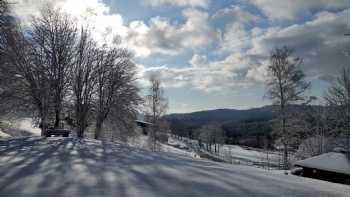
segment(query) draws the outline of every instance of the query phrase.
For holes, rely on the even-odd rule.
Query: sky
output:
[[[179,113],[220,108],[244,109],[267,105],[272,102],[264,98],[266,86],[267,69],[271,50],[276,47],[289,46],[295,50],[294,55],[303,58],[303,64],[299,66],[307,76],[306,80],[312,82],[312,88],[305,94],[319,97],[321,104],[323,95],[342,67],[350,66],[350,58],[346,51],[350,46],[350,38],[343,35],[350,32],[350,0],[190,0],[32,0],[16,0],[13,9],[19,19],[24,25],[30,23],[31,16],[38,14],[43,5],[50,3],[75,17],[79,23],[85,24],[87,20],[93,30],[93,36],[100,44],[117,45],[130,49],[134,55],[133,59],[138,69],[138,84],[145,92],[149,84],[147,80],[150,75],[156,75],[162,81],[166,97],[170,100],[168,113]]]

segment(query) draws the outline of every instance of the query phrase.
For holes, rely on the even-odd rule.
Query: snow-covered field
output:
[[[217,157],[229,163],[241,164],[246,165],[262,166],[277,167],[280,161],[280,156],[278,152],[274,151],[267,151],[265,150],[246,147],[235,145],[230,145],[224,144],[226,145],[220,145],[219,153],[210,153],[205,150],[202,147],[201,151],[205,152],[215,157]],[[184,137],[182,141],[173,137],[169,137],[169,141],[168,144],[175,146],[194,147],[194,149],[199,149],[198,142],[197,140],[190,140]],[[214,145],[212,145],[212,151],[214,151]]]
[[[237,145],[225,145],[220,147],[220,155],[224,157],[231,155],[233,162],[239,162],[243,164],[247,164],[252,165],[260,163],[261,164],[265,164],[269,163],[270,165],[277,166],[279,162],[279,157],[278,152],[267,151],[249,148],[245,148]]]
[[[350,192],[350,186],[331,183],[288,175],[273,173],[260,169],[239,165],[232,165],[191,158],[177,154],[165,153],[154,153],[144,150],[118,144],[103,144],[99,141],[89,140],[80,141],[72,138],[56,138],[46,139],[39,137],[15,138],[14,139],[0,140],[0,197],[55,197],[59,196],[80,197],[105,197],[164,196],[189,197],[198,196],[202,197],[209,196],[238,196],[242,197],[249,196],[277,197],[296,196],[325,196],[348,197]]]

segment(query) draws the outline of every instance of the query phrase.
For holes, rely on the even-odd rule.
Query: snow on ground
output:
[[[237,145],[225,145],[220,147],[220,155],[225,156],[230,155],[232,156],[234,160],[238,160],[242,162],[249,162],[256,163],[267,162],[267,157],[269,158],[269,162],[273,164],[278,165],[279,157],[278,153],[269,151],[267,156],[267,152],[265,151],[255,149],[247,148],[242,147]]]
[[[288,175],[278,174],[247,166],[218,163],[205,160],[194,159],[176,154],[166,153],[155,153],[119,144],[106,144],[92,140],[81,140],[70,138],[54,138],[29,137],[13,139],[0,140],[0,197],[57,197],[61,196],[78,197],[111,197],[164,196],[168,197],[219,196],[238,196],[242,197],[249,196],[275,197],[302,196],[326,196],[345,197],[349,196],[350,190],[349,186]]]
[[[179,143],[185,146],[183,142],[178,141],[172,138],[169,138],[168,143],[169,144],[158,143],[159,151],[162,152],[179,154],[185,156],[193,157],[197,158],[198,157],[195,153],[195,152],[174,147]],[[128,145],[129,145],[133,147],[140,148],[148,150],[150,150],[149,137],[150,136],[140,135],[139,136],[132,138],[129,140]]]
[[[162,152],[173,153],[186,156],[196,158],[200,157],[194,152],[189,150],[180,149],[170,145],[162,144],[161,143],[160,151]]]
[[[41,134],[41,129],[33,126],[33,123],[32,118],[22,118],[18,120],[15,123],[16,127],[19,129],[27,131],[31,133],[36,136],[40,136]]]
[[[149,143],[148,136],[142,135],[137,135],[137,136],[130,138],[127,143],[128,145],[136,148],[147,149],[149,149]]]
[[[184,147],[182,148],[188,147],[186,143],[180,140],[173,137],[169,136],[168,140],[168,144],[173,146]]]
[[[1,138],[5,138],[12,137],[6,133],[2,132],[1,127],[0,130],[0,140]]]
[[[195,152],[194,150],[189,149],[189,146],[185,143],[175,138],[169,136],[167,144],[162,144],[161,147],[161,151],[163,152],[167,152],[179,154],[195,158],[199,158],[199,157]]]
[[[0,131],[0,136],[15,137],[35,136],[40,136],[41,134],[41,129],[33,126],[32,118],[21,118],[19,119],[14,119],[16,120],[10,119],[11,120],[5,119],[0,120],[4,124],[2,129],[4,130]]]
[[[213,156],[221,159],[227,162],[231,163],[247,165],[264,166],[277,167],[280,162],[280,156],[278,152],[269,150],[268,153],[266,150],[246,147],[235,145],[230,145],[224,144],[226,145],[220,145],[219,153],[209,153],[203,148],[200,150]],[[197,150],[199,148],[197,140],[191,140],[187,138],[182,138],[182,140],[171,137],[169,139],[169,144],[174,144],[178,146],[192,147]],[[212,152],[216,148],[212,145]]]

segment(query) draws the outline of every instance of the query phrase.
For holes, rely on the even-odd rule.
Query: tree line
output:
[[[43,136],[49,127],[61,128],[64,122],[76,129],[78,137],[83,137],[87,127],[94,127],[94,137],[99,140],[103,135],[103,124],[107,121],[115,121],[126,127],[134,123],[129,120],[134,120],[139,106],[143,101],[139,94],[139,89],[136,85],[136,68],[132,60],[132,53],[126,49],[116,45],[102,45],[94,40],[91,34],[91,28],[87,25],[79,26],[75,19],[59,10],[48,5],[41,10],[39,15],[32,18],[29,26],[22,26],[12,17],[7,3],[1,0],[0,7],[1,14],[0,19],[1,26],[0,43],[0,54],[1,58],[0,67],[0,106],[3,113],[9,113],[19,111],[31,112],[40,126]]]

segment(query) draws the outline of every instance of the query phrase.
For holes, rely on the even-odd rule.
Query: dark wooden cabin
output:
[[[300,175],[306,177],[318,179],[332,182],[346,184],[350,184],[350,153],[346,151],[337,151],[335,152],[331,152],[323,154],[303,160],[297,161],[294,165],[295,167],[302,168]]]

